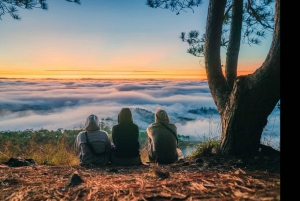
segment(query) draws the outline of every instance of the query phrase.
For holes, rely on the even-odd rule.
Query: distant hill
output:
[[[177,123],[184,124],[191,121],[194,121],[200,118],[208,118],[208,115],[219,115],[218,111],[214,108],[210,108],[202,107],[198,109],[189,110],[187,111],[186,116],[180,116],[175,114],[173,115],[169,115],[170,122],[175,123],[173,124]],[[130,108],[130,109],[132,113],[134,122],[138,125],[140,130],[143,131],[152,123],[154,122],[155,116],[154,112],[141,108]],[[116,117],[109,117],[103,118],[101,119],[102,123],[102,128],[107,127],[111,128],[114,124],[117,124],[117,114]]]
[[[4,117],[16,113],[16,116],[22,117],[27,116],[34,114],[49,114],[56,111],[59,108],[63,108],[67,106],[55,103],[50,107],[44,105],[36,104],[18,104],[6,103],[0,105],[0,117]],[[202,119],[208,118],[212,115],[219,115],[218,111],[214,108],[200,107],[202,108],[197,108],[189,110],[180,114],[174,113],[168,113],[170,122],[176,124],[176,123],[183,124],[197,120]],[[154,122],[155,118],[155,113],[144,108],[135,107],[137,108],[130,108],[133,116],[134,123],[136,123],[141,131],[145,131],[150,124]],[[105,117],[105,116],[101,119],[101,123],[102,129],[111,129],[113,125],[118,124],[117,117],[117,113],[113,116],[109,116]],[[72,129],[80,129],[83,125],[79,124]],[[70,104],[68,107],[72,107]]]

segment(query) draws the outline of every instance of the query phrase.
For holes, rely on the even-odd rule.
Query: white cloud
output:
[[[69,129],[78,128],[83,125],[86,117],[91,114],[96,114],[100,119],[110,117],[116,120],[120,110],[124,107],[145,109],[154,113],[158,107],[165,109],[178,128],[178,133],[184,135],[188,135],[196,137],[204,135],[208,137],[211,133],[214,135],[221,133],[220,123],[220,119],[218,115],[214,115],[211,121],[206,117],[188,113],[188,110],[204,107],[216,107],[209,91],[208,85],[206,81],[192,81],[142,80],[107,80],[87,79],[66,81],[62,81],[53,79],[47,80],[35,81],[11,79],[0,79],[0,130],[21,130],[32,129],[37,130],[42,128],[52,130],[56,130],[59,128]],[[273,112],[269,117],[269,122],[266,128],[269,132],[280,134],[280,110],[275,108]],[[134,113],[134,121],[142,128],[146,128],[148,123],[141,121]],[[192,118],[196,120],[183,123],[179,123],[178,117]]]

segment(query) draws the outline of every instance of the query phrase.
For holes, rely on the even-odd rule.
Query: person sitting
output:
[[[178,160],[180,155],[180,160],[183,156],[181,150],[177,148],[178,144],[177,132],[177,128],[173,123],[169,123],[169,119],[168,115],[166,111],[158,107],[155,114],[155,122],[149,125],[146,129],[148,137],[148,156],[150,162],[167,163],[172,163]]]
[[[79,155],[80,162],[78,163],[82,166],[95,165],[104,165],[108,163],[110,158],[111,146],[111,142],[106,131],[100,129],[100,122],[97,116],[91,113],[86,119],[84,127],[84,131],[81,131],[77,136],[75,143],[75,148]]]
[[[131,165],[140,165],[141,163],[140,154],[139,150],[140,146],[138,138],[139,138],[139,129],[138,127],[133,121],[131,110],[128,108],[122,108],[119,114],[118,115],[118,124],[114,125],[112,128],[112,139],[115,146],[114,152],[112,154],[112,163],[116,165],[130,166]]]

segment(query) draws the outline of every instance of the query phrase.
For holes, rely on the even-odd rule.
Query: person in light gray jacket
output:
[[[148,155],[150,162],[167,163],[172,163],[178,160],[179,153],[181,153],[181,150],[177,148],[178,143],[177,132],[177,127],[173,124],[169,122],[169,118],[167,113],[165,110],[158,108],[155,114],[155,122],[151,124],[147,127],[148,143]]]
[[[87,118],[85,123],[84,130],[78,134],[75,143],[75,148],[78,154],[80,159],[79,164],[83,166],[88,165],[104,165],[108,163],[110,159],[111,147],[111,142],[106,131],[100,129],[100,121],[96,115],[91,114]]]

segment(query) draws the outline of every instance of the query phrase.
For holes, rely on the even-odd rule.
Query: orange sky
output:
[[[49,70],[32,70],[34,71],[22,70],[11,71],[9,70],[0,70],[1,77],[8,78],[56,78],[60,79],[89,78],[117,79],[147,79],[151,78],[156,79],[164,78],[175,79],[206,79],[206,74],[204,70],[198,71],[156,71],[92,71],[86,70],[82,71],[54,70],[55,71]],[[254,72],[252,71],[248,71],[244,70],[239,72],[238,75],[246,75]]]
[[[203,57],[196,57],[187,53],[188,45],[179,39],[179,33],[197,29],[203,35],[205,27],[208,2],[204,2],[202,6],[195,8],[194,12],[186,12],[176,15],[170,11],[162,9],[153,9],[146,6],[144,1],[129,2],[118,0],[120,7],[109,1],[82,2],[81,6],[62,1],[54,0],[49,3],[49,11],[45,12],[39,9],[27,10],[20,10],[21,21],[13,20],[11,16],[5,14],[0,25],[1,30],[0,45],[0,77],[9,78],[124,78],[155,78],[206,79]],[[271,36],[260,45],[251,47],[247,45],[241,45],[238,70],[238,75],[252,73],[262,64],[270,46]],[[224,65],[226,52],[221,48],[221,60]]]

